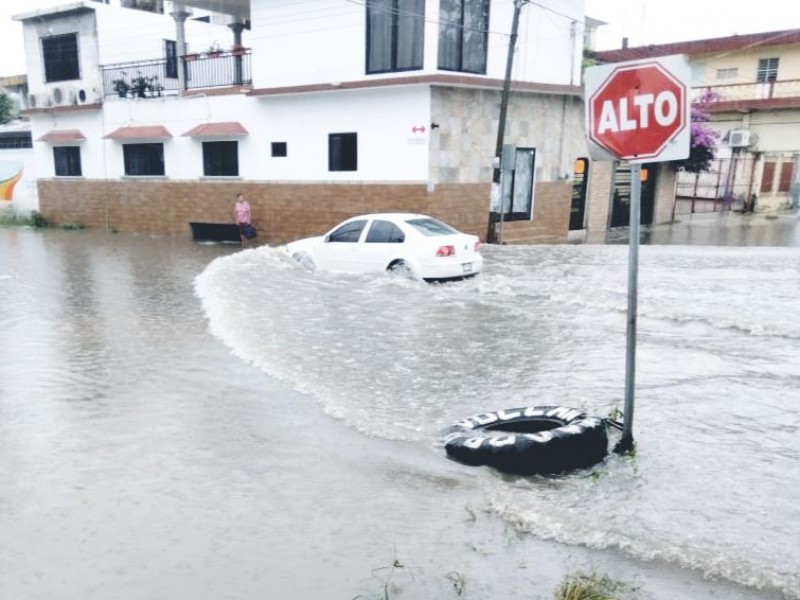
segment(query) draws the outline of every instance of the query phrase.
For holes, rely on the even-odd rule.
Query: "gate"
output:
[[[751,155],[742,156],[734,155],[733,157],[714,159],[709,172],[696,173],[678,172],[674,215],[683,214],[717,212],[746,209],[750,204],[753,191],[753,181],[756,159]]]

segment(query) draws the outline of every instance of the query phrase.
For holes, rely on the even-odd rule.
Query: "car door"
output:
[[[354,272],[359,272],[363,269],[360,264],[358,253],[359,240],[367,223],[367,219],[355,219],[343,223],[326,235],[323,245],[316,254],[315,258],[320,266],[331,271]]]
[[[405,241],[405,234],[397,225],[387,220],[375,219],[371,223],[363,242],[359,246],[359,258],[365,271],[382,271],[386,269],[392,259],[398,256],[398,250],[402,249],[402,245]]]

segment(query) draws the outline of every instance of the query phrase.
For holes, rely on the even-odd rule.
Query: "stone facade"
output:
[[[430,177],[433,182],[489,183],[492,176],[492,159],[495,155],[501,99],[501,91],[497,90],[449,87],[433,87],[431,98],[431,119],[438,126],[431,131],[430,152]],[[520,147],[536,148],[536,182],[552,182],[571,176],[575,160],[588,152],[583,123],[584,111],[582,99],[575,95],[526,92],[512,92],[509,96],[505,140]]]

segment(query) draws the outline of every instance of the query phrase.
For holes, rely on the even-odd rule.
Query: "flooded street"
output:
[[[485,273],[465,283],[430,285],[388,276],[334,275],[303,270],[274,249],[194,245],[184,239],[0,228],[0,490],[0,599],[271,598],[398,598],[548,598],[568,571],[598,571],[639,586],[639,598],[800,599],[800,359],[800,252],[796,214],[773,223],[753,217],[751,234],[727,233],[729,246],[682,245],[686,243],[721,243],[722,228],[701,220],[678,229],[653,231],[640,253],[635,457],[612,456],[595,468],[559,477],[514,478],[448,461],[440,444],[441,430],[474,412],[529,405],[565,405],[603,416],[623,404],[627,253],[625,244],[487,247]]]

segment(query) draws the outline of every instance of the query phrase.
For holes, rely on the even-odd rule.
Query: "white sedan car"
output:
[[[402,213],[378,213],[353,217],[344,221],[322,236],[297,240],[284,246],[284,251],[309,268],[318,268],[331,271],[354,273],[394,271],[406,274],[411,277],[428,281],[459,280],[479,274],[483,265],[483,258],[479,252],[480,242],[477,236],[463,233],[432,217],[420,214]]]

